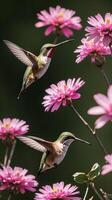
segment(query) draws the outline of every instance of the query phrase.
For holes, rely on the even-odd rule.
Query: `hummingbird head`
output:
[[[65,143],[65,142],[69,142],[70,140],[70,143],[76,140],[77,141],[79,141],[90,145],[90,143],[84,140],[77,137],[73,134],[70,132],[62,132],[59,137],[58,140],[59,138],[60,142]]]
[[[50,50],[53,48],[54,48],[63,44],[66,43],[73,41],[75,39],[68,39],[70,40],[66,40],[56,44],[49,43],[45,44],[41,47],[40,52],[41,53],[44,55]]]

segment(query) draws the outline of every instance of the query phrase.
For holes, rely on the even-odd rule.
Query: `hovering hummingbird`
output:
[[[79,138],[78,138],[71,133],[69,132],[62,132],[59,136],[57,140],[52,142],[51,141],[47,141],[43,139],[33,136],[23,137],[25,136],[19,136],[18,139],[27,145],[36,150],[43,152],[43,155],[41,160],[40,165],[38,172],[38,175],[42,172],[57,166],[58,165],[62,162],[64,158],[71,143],[76,140],[79,141],[84,142],[82,143],[90,144],[90,143],[86,141]]]
[[[69,39],[71,40],[66,40],[57,44],[45,44],[41,47],[39,55],[37,56],[30,52],[24,49],[9,41],[5,40],[4,41],[4,42],[13,54],[22,62],[26,65],[27,65],[27,67],[23,77],[23,81],[21,89],[19,93],[18,98],[18,100],[20,96],[23,91],[33,83],[37,80],[41,78],[46,72],[50,64],[52,57],[54,53],[54,48],[58,46],[71,41],[75,39]]]

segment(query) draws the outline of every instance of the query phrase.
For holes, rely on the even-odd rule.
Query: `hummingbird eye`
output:
[[[67,136],[66,140],[67,139],[68,140],[69,139],[73,139],[73,137],[71,136]]]
[[[50,50],[51,48],[52,47],[47,47],[47,50]]]

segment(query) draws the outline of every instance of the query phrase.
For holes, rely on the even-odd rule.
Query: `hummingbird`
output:
[[[38,173],[38,175],[43,172],[47,170],[55,167],[59,165],[63,160],[66,155],[67,152],[70,145],[73,141],[79,141],[87,144],[91,144],[90,143],[84,140],[77,137],[73,134],[70,132],[62,132],[59,136],[57,140],[53,141],[53,142],[42,139],[38,137],[32,136],[24,137],[26,136],[19,136],[18,139],[27,145],[36,150],[39,151],[43,152],[42,158],[41,159],[39,168]]]
[[[7,40],[4,40],[4,42],[6,45],[15,56],[23,63],[27,66],[27,67],[24,74],[23,79],[22,86],[18,96],[18,100],[23,91],[27,89],[30,85],[42,77],[46,72],[49,66],[50,66],[51,60],[53,56],[55,48],[56,47],[69,42],[75,39],[69,39],[71,40],[66,40],[62,42],[55,44],[50,44],[52,43],[45,44],[41,47],[40,52],[38,56],[22,48],[11,42]]]

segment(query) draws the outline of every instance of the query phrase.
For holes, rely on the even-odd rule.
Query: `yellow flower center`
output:
[[[107,24],[110,24],[110,18],[107,18],[106,21]]]
[[[10,124],[4,124],[4,126],[3,127],[7,129],[9,129],[11,127]]]
[[[53,193],[56,193],[58,191],[53,185]]]
[[[62,12],[60,12],[57,16],[58,21],[62,21],[64,17],[64,13]]]

